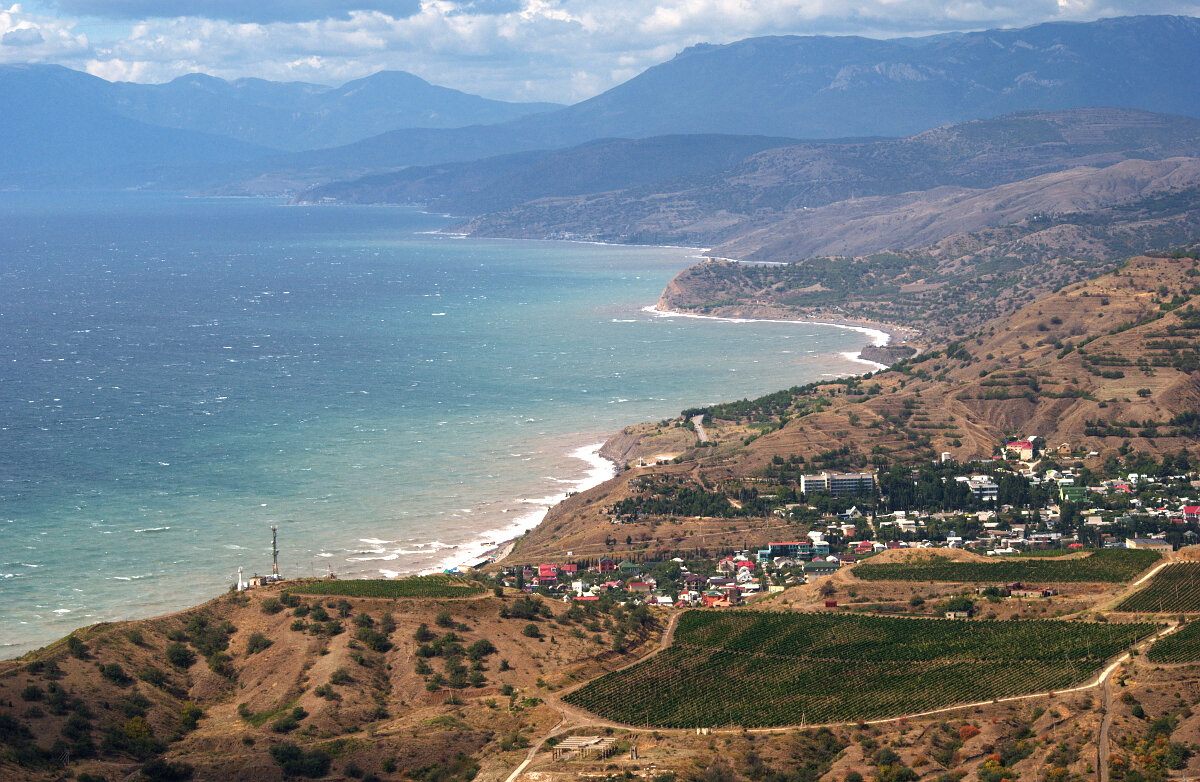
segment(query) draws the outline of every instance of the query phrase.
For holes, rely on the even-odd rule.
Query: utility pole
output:
[[[272,572],[275,579],[278,580],[279,576],[277,540],[277,526],[273,525],[271,526],[272,534],[273,567]]]

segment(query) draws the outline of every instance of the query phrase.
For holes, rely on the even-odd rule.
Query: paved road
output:
[[[691,420],[695,428],[700,443],[705,443],[709,442],[709,439],[703,425],[704,414],[694,416]]]

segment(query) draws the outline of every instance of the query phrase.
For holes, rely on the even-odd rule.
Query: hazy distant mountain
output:
[[[611,139],[592,142],[566,150],[517,153],[474,162],[412,167],[404,170],[315,188],[296,200],[309,204],[329,200],[350,203],[421,203],[438,210],[458,214],[476,214],[508,208],[524,202],[546,197],[614,191],[727,169],[757,151],[796,144],[794,139],[747,136],[686,135],[635,140]]]
[[[1121,109],[1076,109],[1057,112],[1028,112],[938,128],[901,139],[780,144],[753,151],[724,168],[663,177],[623,188],[596,188],[590,193],[544,192],[535,199],[475,217],[464,229],[480,235],[518,237],[575,236],[602,240],[714,245],[754,233],[761,245],[772,244],[778,236],[787,237],[791,216],[838,202],[948,188],[985,189],[1082,166],[1104,168],[1129,159],[1160,160],[1175,157],[1200,157],[1200,119]],[[401,181],[406,173],[426,186],[441,185],[447,189],[425,200],[433,204],[486,205],[489,187],[506,193],[519,178],[513,171],[479,187],[470,172],[485,181],[489,160],[445,169],[458,171],[454,178],[421,177],[418,169],[395,176]],[[317,191],[347,200],[365,200],[380,193],[366,182],[327,186]],[[567,161],[586,147],[557,153],[557,159]],[[737,258],[748,254],[745,246],[739,246]],[[643,173],[647,176],[656,169],[648,165]],[[365,198],[354,198],[359,187]]]
[[[273,151],[265,147],[210,134],[151,125],[123,116],[97,97],[110,85],[102,80],[64,68],[8,66],[0,68],[0,149],[0,183],[42,186],[77,182],[81,171],[106,171],[117,177],[130,167],[213,164],[261,157]],[[120,184],[137,184],[124,178]]]
[[[600,95],[567,108],[490,127],[468,127],[448,131],[398,130],[345,147],[288,158],[288,168],[391,168],[469,160],[520,151],[567,147],[604,137],[637,138],[668,134],[745,134],[815,139],[873,136],[901,137],[940,126],[1019,111],[1109,106],[1200,117],[1200,19],[1174,16],[1139,16],[1080,23],[1050,23],[1027,28],[880,41],[861,37],[797,36],[754,38],[722,46],[698,45]]]
[[[78,124],[89,124],[92,112],[104,112],[150,125],[222,136],[259,147],[291,151],[340,146],[398,128],[445,128],[501,122],[561,106],[547,103],[513,103],[491,100],[431,84],[409,73],[383,72],[336,87],[299,83],[279,83],[256,79],[229,81],[195,73],[164,84],[113,83],[59,66],[23,65],[0,67],[0,126],[23,124],[25,113],[44,111],[49,104],[63,117],[75,116]]]
[[[1023,110],[1113,106],[1200,117],[1200,18],[1142,15],[1083,23],[1048,23],[1022,29],[885,40],[856,37],[792,36],[753,38],[722,46],[698,45],[603,94],[553,114],[540,122],[548,132],[569,136],[584,126],[597,135],[644,136],[683,132],[781,135],[802,138],[830,138],[852,136],[902,136],[943,125]]]
[[[496,123],[561,107],[551,103],[514,103],[492,100],[432,84],[407,72],[385,71],[335,87],[245,79],[231,82],[195,73],[162,85],[114,84],[118,112],[149,123],[214,133],[283,150],[300,150],[340,146],[399,128],[447,128]]]

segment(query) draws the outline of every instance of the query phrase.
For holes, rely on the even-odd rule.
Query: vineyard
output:
[[[729,726],[762,727],[867,720],[1022,694],[1065,688],[1085,681],[1108,658],[1155,630],[1152,624],[1034,621],[962,621],[823,614],[790,614],[742,611],[689,611],[680,620],[673,645],[646,662],[607,675],[564,697],[566,702],[628,725],[681,728]]]
[[[289,587],[289,591],[299,594],[330,595],[371,598],[447,598],[472,596],[483,593],[483,587],[468,583],[457,577],[446,575],[432,575],[399,579],[366,579],[314,581]]]
[[[1147,657],[1150,661],[1158,663],[1175,663],[1200,661],[1200,622],[1192,622],[1184,625],[1175,632],[1155,642],[1148,652]]]
[[[1126,612],[1162,612],[1181,613],[1200,612],[1200,562],[1182,562],[1168,565],[1153,576],[1144,588],[1130,596],[1117,606],[1116,610]]]
[[[1066,559],[1041,557],[1027,558],[1001,558],[994,561],[959,561],[937,556],[919,562],[868,564],[856,566],[852,572],[858,579],[878,581],[917,581],[966,583],[987,582],[1003,583],[1016,581],[1042,583],[1087,582],[1119,583],[1130,580],[1159,560],[1161,555],[1157,552],[1131,549],[1103,549],[1081,558]]]

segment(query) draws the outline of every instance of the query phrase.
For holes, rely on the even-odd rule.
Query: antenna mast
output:
[[[275,579],[278,580],[279,576],[278,561],[277,536],[277,526],[271,525],[272,535],[273,568],[272,572]]]

